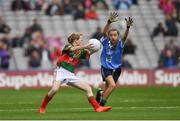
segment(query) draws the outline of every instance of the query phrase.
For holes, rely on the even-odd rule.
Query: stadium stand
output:
[[[20,9],[12,12],[11,7],[13,0],[4,0],[0,6],[0,15],[6,23],[11,28],[11,32],[8,34],[0,36],[8,36],[10,42],[16,36],[23,36],[25,30],[33,24],[33,20],[37,19],[43,31],[42,35],[46,42],[46,37],[50,37],[56,34],[60,36],[62,43],[66,43],[66,39],[69,34],[73,32],[82,32],[84,35],[84,40],[88,40],[96,30],[97,26],[103,28],[107,19],[109,12],[114,10],[113,5],[114,0],[107,0],[101,5],[97,4],[100,6],[106,6],[101,9],[97,9],[98,20],[88,20],[80,19],[74,20],[73,15],[64,13],[56,14],[56,12],[52,15],[46,15],[44,11],[49,1],[46,3],[42,3],[42,10],[29,10],[29,8],[18,8]],[[135,54],[126,54],[124,58],[132,65],[132,68],[150,68],[152,69],[158,67],[159,56],[165,45],[169,40],[174,39],[176,46],[180,45],[180,33],[176,37],[172,36],[164,37],[160,35],[153,38],[151,38],[151,34],[159,22],[165,23],[165,16],[163,10],[159,9],[159,0],[138,0],[138,3],[135,4],[126,9],[118,9],[120,16],[121,22],[117,23],[116,27],[122,28],[120,32],[122,35],[123,31],[123,20],[125,17],[132,16],[134,19],[134,25],[130,32],[129,38],[133,41],[132,42],[136,47]],[[9,47],[9,52],[11,56],[9,70],[23,70],[30,69],[28,62],[29,63],[30,56],[25,56],[26,49],[29,45],[24,43],[23,46],[17,47]],[[50,49],[42,47],[41,54],[41,61],[41,67],[38,69],[50,69],[54,67],[53,62],[49,56]],[[99,60],[100,51],[92,56],[90,60],[90,68],[96,69],[100,67],[100,62],[95,60]],[[86,10],[90,8],[87,7],[90,4],[87,0],[85,6],[86,4]],[[180,29],[180,23],[176,23],[178,30]],[[72,5],[73,7],[76,2],[73,2]],[[44,57],[42,57],[42,52]],[[43,60],[42,58],[47,58]]]

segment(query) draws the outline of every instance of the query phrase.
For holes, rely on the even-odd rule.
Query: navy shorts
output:
[[[117,82],[119,77],[121,73],[121,67],[118,68],[113,70],[114,69],[107,69],[102,66],[101,67],[101,72],[103,80],[103,81],[107,81],[104,79],[110,75],[112,75],[113,79],[114,79],[115,83]]]

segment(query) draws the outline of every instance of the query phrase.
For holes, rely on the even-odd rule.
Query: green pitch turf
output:
[[[94,112],[87,100],[83,92],[73,88],[60,89],[58,93],[52,101],[48,106],[46,114],[39,114],[38,109],[42,99],[48,90],[16,90],[18,91],[12,90],[0,90],[0,119],[80,119],[84,120],[87,119],[89,120],[94,119],[104,119],[108,120],[113,119],[156,119],[163,119],[161,120],[170,119],[180,119],[180,88],[164,87],[140,87],[142,88],[136,87],[126,87],[120,88],[115,90],[111,96],[107,104],[113,107],[111,111],[103,113],[98,113]]]

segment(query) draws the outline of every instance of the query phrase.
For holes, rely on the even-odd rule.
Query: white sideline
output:
[[[135,99],[131,99],[131,100],[126,99],[122,99],[117,102],[148,102],[146,101],[151,102],[170,102],[165,100],[159,99],[146,99],[148,100],[144,99],[137,99],[139,100]],[[7,104],[7,105],[10,104],[34,104],[34,102],[12,102],[14,103],[10,102],[3,102],[1,103],[0,101],[0,105]],[[170,100],[173,101],[178,101],[176,100]]]
[[[112,107],[113,110],[126,109],[180,109],[180,106],[162,106],[158,107],[158,106],[140,107],[133,106],[131,107]],[[0,109],[0,112],[22,112],[26,111],[27,112],[34,111],[38,111],[38,109],[34,108],[30,109]],[[78,110],[76,111],[83,110],[91,110],[94,108],[58,108],[58,109],[56,108],[54,109],[49,109],[49,111],[67,111]]]

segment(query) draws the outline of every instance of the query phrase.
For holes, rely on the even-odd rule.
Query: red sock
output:
[[[93,96],[92,96],[88,98],[89,101],[95,110],[96,109],[101,106],[99,104]]]
[[[47,95],[45,95],[45,96],[40,107],[41,108],[46,108],[47,105],[52,98],[51,98]]]

